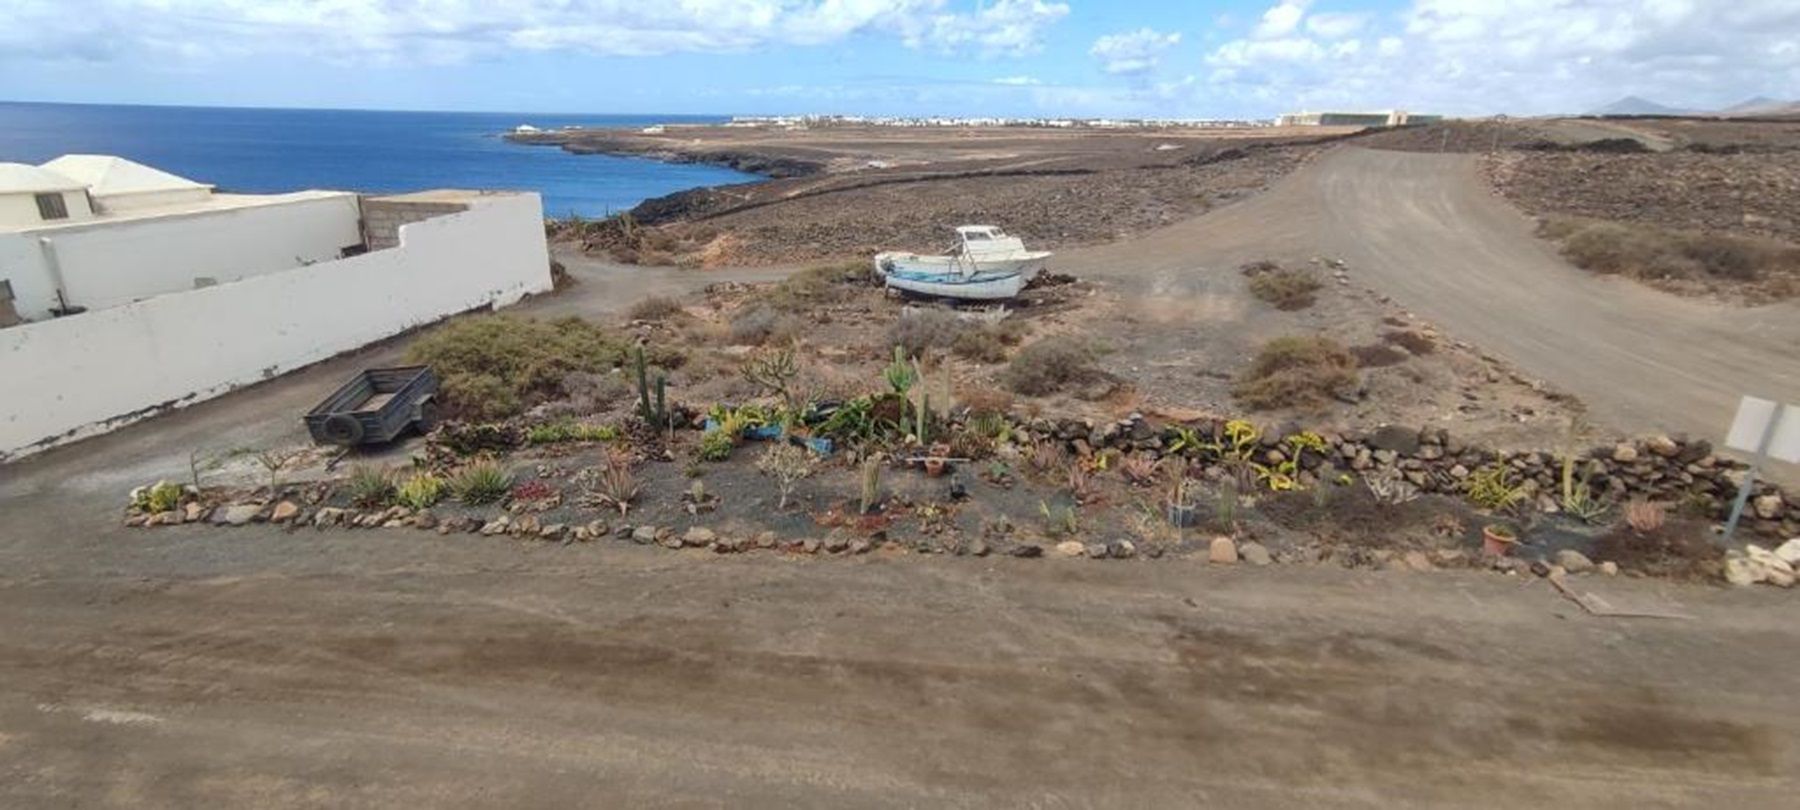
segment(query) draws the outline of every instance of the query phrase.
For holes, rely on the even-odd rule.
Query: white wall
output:
[[[163,406],[184,406],[450,315],[487,304],[504,306],[551,287],[540,200],[534,193],[472,197],[469,211],[403,226],[400,247],[182,293],[157,296],[132,304],[0,330],[0,461],[118,427]]]
[[[56,305],[54,284],[43,263],[42,252],[35,238],[15,233],[0,233],[0,279],[9,281],[14,291],[16,312],[26,320],[37,320],[49,317],[49,309]]]
[[[11,227],[32,227],[59,222],[69,222],[89,219],[93,216],[85,190],[61,191],[69,216],[67,220],[44,221],[37,207],[34,192],[23,192],[0,194],[0,226]]]
[[[93,197],[95,206],[105,213],[129,212],[164,207],[205,203],[213,194],[212,190],[203,186],[184,188],[100,195]]]
[[[36,252],[38,263],[15,270],[11,264],[0,264],[0,278],[36,274],[42,280],[25,285],[50,290],[31,299],[18,294],[20,314],[29,319],[44,319],[55,304],[52,272],[39,242],[49,238],[68,304],[94,310],[117,306],[154,295],[194,289],[196,278],[213,278],[220,283],[338,258],[343,248],[361,244],[358,201],[355,194],[308,192],[257,199],[256,204],[134,219],[101,219],[86,223],[0,235],[0,242],[26,240],[34,243],[34,251],[0,245],[0,261]]]

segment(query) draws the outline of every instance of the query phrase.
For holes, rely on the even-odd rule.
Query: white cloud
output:
[[[44,0],[0,0],[0,58],[108,60],[127,53],[192,60],[205,57],[289,54],[352,62],[457,62],[510,50],[571,50],[606,55],[642,56],[681,52],[738,51],[767,46],[821,44],[860,34],[892,36],[911,47],[951,52],[969,50],[988,56],[1016,56],[1038,50],[1047,28],[1068,14],[1068,5],[1037,0],[781,0],[87,0],[81,4]]]
[[[1041,80],[1035,77],[1023,75],[1015,76],[1000,77],[990,80],[994,84],[1016,86],[1032,86],[1044,84]]]
[[[1132,32],[1106,35],[1098,38],[1090,49],[1090,55],[1100,60],[1104,71],[1109,74],[1120,75],[1134,75],[1146,73],[1155,69],[1159,64],[1162,53],[1181,42],[1181,33],[1164,33],[1148,28],[1143,28]]]
[[[1800,96],[1800,4],[1792,0],[1736,0],[1729,5],[1698,0],[1415,0],[1399,13],[1379,17],[1340,10],[1344,0],[1280,0],[1265,9],[1254,28],[1208,51],[1203,60],[1210,70],[1192,100],[1215,107],[1233,103],[1263,113],[1298,107],[1401,107],[1463,114],[1573,112],[1591,108],[1627,94],[1641,95],[1679,106],[1722,106],[1751,95]]]
[[[1270,39],[1283,37],[1295,31],[1303,17],[1310,0],[1285,0],[1266,10],[1253,30],[1252,36],[1259,39]]]
[[[1357,32],[1369,21],[1368,15],[1352,13],[1317,13],[1305,17],[1305,27],[1307,32],[1325,39],[1341,39]]]
[[[910,35],[906,41],[912,47],[933,47],[946,51],[972,47],[985,56],[1024,56],[1041,50],[1043,34],[1047,28],[1069,14],[1071,8],[1065,3],[1047,3],[1042,0],[995,0],[980,7],[972,14],[940,14],[932,16],[926,33]]]

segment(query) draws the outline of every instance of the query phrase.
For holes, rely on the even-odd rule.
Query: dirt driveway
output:
[[[1629,432],[1676,431],[1709,438],[1724,433],[1742,393],[1800,402],[1800,302],[1746,310],[1673,296],[1620,279],[1600,277],[1573,268],[1533,234],[1533,223],[1481,185],[1472,157],[1341,148],[1327,153],[1260,196],[1128,242],[1066,252],[1057,259],[1061,269],[1155,287],[1159,279],[1202,273],[1233,273],[1238,263],[1263,258],[1300,260],[1322,255],[1348,261],[1352,279],[1386,294],[1443,329],[1584,400],[1600,424]]]

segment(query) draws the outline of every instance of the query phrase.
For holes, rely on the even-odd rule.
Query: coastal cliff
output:
[[[768,150],[736,149],[686,143],[674,138],[649,136],[630,131],[591,129],[571,129],[505,134],[506,140],[523,145],[554,146],[575,154],[603,154],[653,159],[673,163],[689,163],[719,166],[772,179],[794,178],[822,173],[826,168],[823,162],[792,155],[772,153]]]

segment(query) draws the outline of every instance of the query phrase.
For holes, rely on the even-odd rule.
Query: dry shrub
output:
[[[1008,347],[1018,346],[1029,331],[1029,326],[1025,321],[1015,318],[1007,318],[994,322],[964,323],[951,344],[951,351],[960,358],[983,363],[998,363],[1007,359]]]
[[[930,349],[947,347],[954,343],[962,332],[961,321],[954,312],[937,309],[913,309],[905,312],[890,326],[886,346],[900,346],[908,357],[922,356]]]
[[[803,326],[802,322],[792,315],[780,312],[766,305],[757,304],[742,308],[731,318],[729,332],[731,343],[739,345],[763,345],[771,343],[784,344],[793,342],[799,335]]]
[[[968,410],[971,415],[993,414],[1002,415],[1010,413],[1014,403],[1014,396],[1008,391],[982,386],[957,390],[957,398]]]
[[[683,314],[684,308],[680,301],[672,297],[660,296],[652,296],[638,301],[628,310],[628,317],[635,321],[662,321]]]
[[[1737,282],[1756,282],[1800,267],[1800,249],[1770,240],[1722,234],[1667,230],[1622,223],[1559,219],[1546,221],[1540,228],[1541,235],[1561,241],[1562,255],[1577,266],[1597,273],[1618,274],[1646,280],[1717,280]]]
[[[565,395],[564,382],[574,373],[602,374],[624,363],[631,343],[599,326],[575,317],[548,322],[505,315],[485,315],[458,319],[427,332],[407,350],[408,361],[432,366],[443,383],[437,398],[449,416],[479,420],[508,418],[540,403]],[[650,360],[660,366],[678,366],[683,358],[677,351],[651,351]]]
[[[1634,499],[1626,504],[1623,510],[1625,522],[1633,531],[1644,535],[1656,533],[1662,529],[1667,519],[1667,512],[1663,504],[1641,499]]]
[[[1071,336],[1057,336],[1044,339],[1025,347],[1011,361],[1001,375],[1002,382],[1015,393],[1033,396],[1041,396],[1055,393],[1071,385],[1093,380],[1103,373],[1095,366],[1097,354],[1088,342]]]
[[[635,396],[635,389],[620,375],[613,372],[583,372],[566,374],[561,381],[563,401],[547,404],[541,412],[547,416],[583,416],[602,412],[627,399]]]
[[[842,302],[851,296],[856,288],[872,284],[872,275],[868,266],[860,262],[815,267],[797,272],[782,281],[761,289],[752,297],[753,302],[782,313],[795,314],[805,313],[817,307]]]
[[[1410,355],[1406,352],[1384,343],[1353,346],[1349,350],[1360,368],[1377,368],[1397,365],[1409,359]]]
[[[1382,336],[1382,340],[1389,344],[1401,347],[1411,354],[1417,356],[1429,355],[1435,352],[1437,348],[1437,341],[1426,333],[1412,330],[1392,330],[1387,332]]]
[[[1255,297],[1281,310],[1290,311],[1307,308],[1315,302],[1315,293],[1324,286],[1315,273],[1305,268],[1284,268],[1269,262],[1258,262],[1244,267],[1243,272],[1249,279],[1249,289]]]
[[[1239,378],[1233,389],[1234,396],[1245,406],[1259,410],[1322,405],[1357,385],[1356,360],[1347,350],[1331,339],[1319,336],[1288,336],[1274,339],[1263,345],[1251,365]]]

